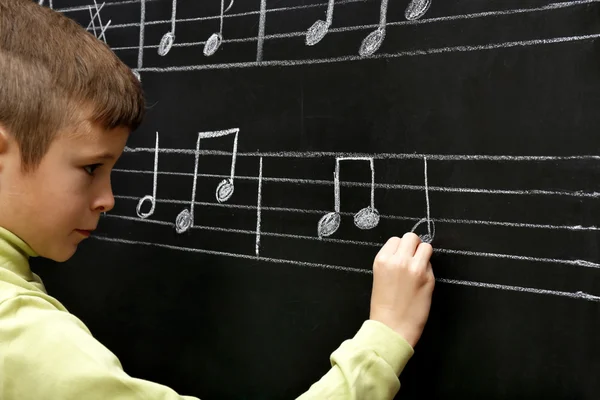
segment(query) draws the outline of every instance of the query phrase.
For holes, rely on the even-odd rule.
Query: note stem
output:
[[[195,226],[194,225],[194,209],[196,193],[197,181],[197,176],[199,160],[200,146],[201,139],[201,135],[199,133],[197,140],[195,152],[195,159],[194,172],[192,192],[191,200],[190,205],[191,227]]]
[[[260,157],[259,162],[259,176],[258,183],[257,206],[257,219],[256,234],[256,238],[255,253],[258,258],[260,254],[261,218],[262,194],[263,167],[263,157]]]
[[[328,5],[326,17],[326,21],[327,27],[330,27],[332,24],[333,20],[334,4],[334,0],[329,0]]]
[[[235,133],[233,147],[232,159],[230,177],[230,178],[233,183],[235,176],[235,171],[237,155],[238,144],[238,140],[239,130]]]
[[[221,37],[223,33],[224,15],[224,10],[225,12],[224,5],[224,1],[226,0],[221,0],[221,5],[220,22],[220,33]]]
[[[177,0],[173,0],[172,4],[172,8],[171,27],[171,32],[173,36],[175,36],[176,24],[176,16],[177,4]]]
[[[431,228],[430,205],[429,197],[428,180],[428,171],[427,160],[425,156],[424,158],[424,180],[426,200],[426,206],[427,224],[428,232],[431,237],[431,233],[432,235]]]
[[[336,157],[336,163],[334,175],[334,209],[336,213],[339,213],[341,209],[340,192],[340,181],[339,177],[340,163],[340,159]]]
[[[379,25],[380,29],[386,29],[387,16],[388,0],[382,0],[380,8],[380,20]]]
[[[371,175],[371,208],[375,209],[375,174],[374,161],[371,157],[370,161]]]
[[[257,44],[257,62],[263,62],[263,52],[265,32],[266,18],[266,0],[261,0],[258,37]]]
[[[146,4],[146,0],[141,0],[140,11],[140,21],[139,40],[138,61],[137,66],[138,64],[138,70],[143,67],[144,38],[145,32],[145,24]]]
[[[159,133],[156,131],[155,150],[154,160],[153,179],[153,184],[152,195],[145,196],[138,202],[136,210],[138,216],[144,219],[152,215],[154,212],[156,204],[157,184],[158,164],[159,142]],[[142,213],[141,208],[146,200],[149,200],[151,203],[151,209],[146,213]]]

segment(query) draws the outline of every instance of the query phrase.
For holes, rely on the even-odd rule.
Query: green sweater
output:
[[[167,400],[196,398],[182,395],[163,385],[129,376],[123,369],[117,357],[93,337],[85,325],[58,301],[47,294],[41,279],[31,271],[28,258],[37,255],[25,242],[7,230],[0,227],[0,400],[59,400],[158,399]],[[376,400],[393,398],[400,387],[398,376],[413,353],[411,346],[392,330],[383,324],[370,320],[365,322],[353,339],[345,341],[330,357],[332,367],[326,375],[298,399],[361,399]]]

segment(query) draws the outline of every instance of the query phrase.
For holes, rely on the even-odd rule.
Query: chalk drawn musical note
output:
[[[185,232],[193,226],[194,218],[194,209],[196,193],[197,175],[199,156],[199,150],[201,137],[199,133],[198,135],[195,152],[195,159],[193,180],[191,200],[189,209],[184,209],[177,215],[175,223],[176,232],[181,233]]]
[[[415,232],[418,227],[422,224],[427,224],[427,233],[419,236],[424,243],[432,243],[435,237],[435,223],[431,220],[430,213],[430,207],[428,187],[428,179],[427,160],[424,156],[424,174],[425,186],[426,208],[426,217],[420,220],[415,224],[411,230],[411,232]]]
[[[326,15],[326,21],[321,20],[317,20],[308,30],[306,34],[306,43],[308,46],[312,46],[320,42],[326,35],[332,23],[333,18],[334,4],[334,0],[329,0]]]
[[[157,131],[156,135],[155,152],[154,161],[153,180],[153,184],[152,195],[147,195],[140,199],[137,205],[136,211],[138,216],[143,219],[144,219],[150,216],[154,213],[156,202],[157,181],[158,165],[159,141],[159,135]],[[151,205],[151,209],[146,213],[142,213],[141,209],[145,201],[150,201]]]
[[[177,0],[173,0],[172,5],[171,27],[170,31],[164,34],[159,45],[158,49],[158,53],[160,56],[164,56],[168,54],[171,49],[173,45],[175,40],[176,20]]]
[[[369,34],[363,41],[361,45],[359,50],[359,54],[364,57],[369,56],[375,53],[379,48],[385,39],[386,29],[387,12],[388,0],[381,0],[380,15],[379,27]]]
[[[374,163],[373,158],[365,157],[338,157],[336,163],[334,177],[334,211],[323,216],[318,223],[318,237],[325,237],[330,236],[337,231],[341,223],[340,208],[340,186],[339,173],[341,161],[368,161],[371,169],[371,188],[370,205],[357,212],[354,216],[354,224],[360,229],[366,230],[374,228],[378,225],[380,218],[379,211],[375,209],[374,202],[375,178]]]
[[[178,215],[175,222],[176,232],[181,233],[185,232],[194,225],[194,208],[196,193],[197,177],[200,143],[202,139],[207,139],[221,137],[234,134],[234,138],[231,164],[230,177],[222,180],[218,185],[215,192],[216,200],[220,203],[226,202],[230,199],[234,192],[235,187],[234,183],[238,141],[239,128],[235,128],[226,130],[206,132],[202,132],[198,134],[195,153],[195,161],[191,200],[189,209],[182,210]]]
[[[421,18],[428,10],[431,4],[431,0],[411,0],[411,1],[407,8],[405,12],[405,18],[408,20],[415,20]]]
[[[231,1],[228,7],[224,10],[224,1],[226,0],[221,0],[220,26],[219,32],[213,33],[206,42],[204,48],[203,52],[205,56],[211,56],[216,53],[222,42],[223,38],[223,27],[224,13],[228,12],[234,4],[234,0]]]

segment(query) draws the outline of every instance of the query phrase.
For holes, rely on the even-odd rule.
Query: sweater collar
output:
[[[27,281],[32,282],[38,281],[36,280],[30,268],[29,261],[29,257],[36,257],[38,255],[27,243],[7,229],[0,227],[0,267],[8,270],[16,274]]]

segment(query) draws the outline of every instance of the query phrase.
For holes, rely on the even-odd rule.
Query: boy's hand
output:
[[[403,238],[393,237],[382,247],[375,259],[373,269],[373,286],[370,311],[370,319],[382,322],[397,332],[413,347],[417,344],[428,318],[435,281],[430,261],[433,250],[430,244],[422,243],[419,237],[413,233],[406,233]]]

